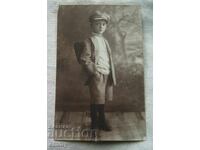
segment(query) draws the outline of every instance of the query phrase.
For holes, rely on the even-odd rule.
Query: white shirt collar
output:
[[[96,36],[103,37],[103,35],[101,34],[97,34],[99,33],[92,32],[92,34],[91,32],[92,36]]]

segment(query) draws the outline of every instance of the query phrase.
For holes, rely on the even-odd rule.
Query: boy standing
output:
[[[100,128],[98,129],[106,131],[110,131],[112,130],[105,118],[105,111],[104,113],[105,102],[108,100],[112,100],[113,98],[113,85],[116,85],[116,80],[113,61],[112,59],[110,46],[109,45],[106,39],[102,35],[105,31],[110,18],[107,14],[97,11],[89,17],[92,32],[90,37],[84,41],[84,48],[80,58],[81,63],[86,71],[87,75],[88,75],[88,79],[85,83],[89,86],[90,96],[91,98],[90,103],[91,125],[91,129],[95,129]]]

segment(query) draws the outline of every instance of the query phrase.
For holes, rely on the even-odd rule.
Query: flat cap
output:
[[[103,13],[99,11],[95,11],[89,18],[89,21],[92,22],[98,20],[104,20],[108,23],[110,19],[110,17],[107,13]]]

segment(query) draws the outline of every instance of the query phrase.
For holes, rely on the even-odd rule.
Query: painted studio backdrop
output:
[[[56,108],[59,109],[72,110],[89,109],[89,92],[87,88],[84,84],[83,73],[80,64],[78,64],[73,47],[73,43],[75,42],[84,40],[90,33],[90,25],[88,19],[89,15],[96,10],[105,11],[111,16],[111,21],[104,35],[109,42],[112,51],[117,80],[117,85],[114,89],[114,98],[113,102],[109,102],[107,109],[114,111],[144,111],[144,83],[143,50],[143,44],[142,27],[139,7],[135,6],[61,6],[59,10],[58,17],[57,51],[57,75],[56,98]]]
[[[83,71],[80,65],[77,61],[73,44],[78,41],[82,41],[90,35],[91,30],[88,18],[94,11],[98,10],[102,12],[105,12],[111,16],[111,20],[104,34],[105,37],[108,41],[112,50],[113,60],[115,68],[117,84],[114,88],[114,96],[113,101],[109,101],[106,105],[106,112],[136,112],[136,117],[140,116],[144,120],[145,116],[144,114],[145,110],[144,81],[144,70],[143,47],[143,37],[141,13],[140,7],[136,5],[92,5],[63,5],[59,7],[57,21],[57,63],[56,86],[56,113],[63,112],[86,112],[89,110],[90,100],[89,90],[87,86],[84,85],[85,80],[83,77]],[[142,139],[145,135],[145,125],[141,125],[141,132],[139,136],[134,135],[134,136],[129,135],[124,139]],[[60,116],[55,119],[62,119],[66,116]]]

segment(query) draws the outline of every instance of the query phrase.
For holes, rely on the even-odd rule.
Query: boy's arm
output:
[[[91,57],[92,53],[92,49],[90,40],[88,39],[87,38],[84,42],[84,46],[85,45],[82,53],[80,59],[80,61],[83,66],[89,73],[93,75],[94,74],[96,73],[96,68],[94,62],[93,62]]]

